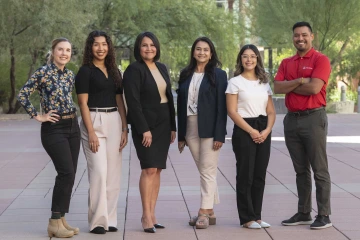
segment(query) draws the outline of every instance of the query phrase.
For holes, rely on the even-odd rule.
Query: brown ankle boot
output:
[[[61,217],[62,222],[64,226],[67,230],[75,232],[74,233],[74,235],[77,235],[79,232],[79,228],[75,227],[71,227],[67,222],[65,218],[66,217]]]
[[[72,237],[74,235],[74,231],[70,231],[65,228],[61,219],[49,219],[48,231],[48,235],[51,239],[51,237],[64,238]]]

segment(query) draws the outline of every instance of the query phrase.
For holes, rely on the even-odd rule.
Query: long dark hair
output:
[[[122,77],[116,63],[115,58],[115,52],[113,44],[110,37],[104,32],[102,31],[95,30],[90,33],[87,37],[84,52],[82,65],[93,65],[93,61],[94,55],[93,57],[92,47],[95,40],[95,37],[105,37],[108,47],[108,52],[106,57],[105,58],[105,67],[106,67],[110,77],[112,78],[118,88],[122,83]]]
[[[156,35],[151,32],[141,32],[137,37],[134,44],[134,55],[135,59],[139,62],[143,62],[140,52],[141,44],[144,37],[147,37],[151,39],[156,49],[156,54],[153,60],[155,62],[159,60],[160,58],[160,43]]]
[[[197,43],[201,41],[205,42],[209,45],[211,54],[211,58],[205,67],[205,74],[208,78],[212,86],[215,87],[215,82],[214,69],[217,67],[221,67],[222,65],[217,56],[214,45],[210,39],[206,37],[198,37],[194,42],[191,49],[190,62],[181,72],[179,82],[183,82],[184,81],[190,76],[193,74],[197,65],[197,61],[196,60],[193,56],[195,49]]]
[[[242,63],[241,58],[245,50],[250,49],[254,52],[257,57],[257,63],[255,69],[255,73],[258,78],[259,78],[261,84],[262,83],[267,83],[269,80],[269,74],[265,72],[265,71],[262,59],[259,51],[255,45],[251,44],[247,44],[242,47],[237,57],[235,70],[234,75],[235,76],[237,76],[244,72],[244,68],[242,65]]]

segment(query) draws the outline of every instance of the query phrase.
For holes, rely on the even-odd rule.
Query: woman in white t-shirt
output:
[[[270,156],[271,132],[275,119],[275,112],[272,97],[272,91],[268,82],[269,78],[264,69],[260,54],[256,46],[250,44],[242,47],[237,58],[235,76],[229,80],[226,92],[227,109],[229,117],[235,122],[232,137],[233,150],[236,158],[236,169],[237,173],[236,180],[237,204],[240,223],[243,227],[254,229],[270,227],[268,223],[262,221],[261,214],[266,172]]]

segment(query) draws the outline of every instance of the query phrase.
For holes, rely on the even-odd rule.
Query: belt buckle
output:
[[[301,116],[300,112],[293,112],[294,116],[299,117]]]

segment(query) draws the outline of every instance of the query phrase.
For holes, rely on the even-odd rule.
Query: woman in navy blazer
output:
[[[166,162],[168,155],[169,145],[174,142],[176,136],[175,111],[170,80],[167,70],[164,64],[157,62],[160,57],[160,43],[154,34],[150,32],[145,32],[138,35],[134,47],[134,54],[137,61],[128,66],[124,74],[123,84],[128,110],[128,121],[131,125],[133,142],[139,159],[142,170],[139,185],[142,202],[142,207],[143,211],[141,221],[145,232],[151,233],[155,233],[157,228],[164,228],[164,226],[158,223],[155,214],[155,208],[160,186],[160,174],[162,170],[166,168]]]
[[[216,180],[219,151],[225,141],[227,116],[225,91],[227,87],[227,77],[226,72],[220,69],[221,64],[217,56],[214,45],[208,37],[199,37],[192,45],[190,61],[189,65],[181,72],[179,83],[177,108],[178,112],[178,143],[179,151],[182,152],[186,144],[189,148],[194,160],[200,174],[201,194],[201,205],[197,216],[190,219],[189,224],[198,228],[206,228],[210,225],[216,224],[216,219],[212,205],[219,203],[218,189]]]

